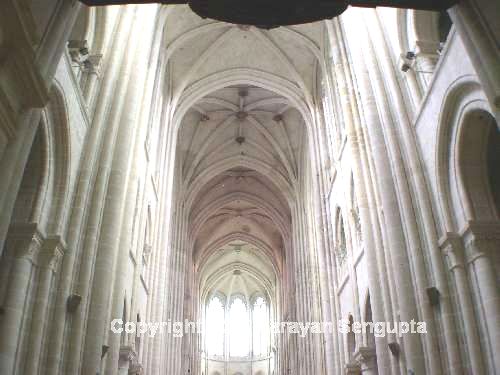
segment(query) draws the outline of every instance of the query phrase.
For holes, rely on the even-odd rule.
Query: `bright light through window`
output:
[[[207,318],[206,326],[207,330],[206,345],[207,351],[209,355],[222,356],[224,353],[224,323],[225,317],[224,310],[224,306],[222,302],[218,297],[213,297],[207,308]]]
[[[269,319],[268,314],[267,305],[265,301],[262,297],[258,297],[254,303],[253,308],[253,354],[256,356],[260,356],[267,355],[269,340]]]
[[[230,356],[237,357],[244,357],[249,355],[250,328],[249,330],[250,323],[247,308],[243,300],[238,297],[232,303],[230,309]]]
[[[242,357],[249,357],[251,353],[256,357],[261,357],[269,355],[270,347],[270,311],[268,303],[264,297],[257,297],[250,306],[245,303],[245,297],[239,296],[231,298],[231,304],[226,306],[223,298],[219,296],[215,296],[211,298],[206,306],[205,345],[205,350],[208,356],[241,358]]]

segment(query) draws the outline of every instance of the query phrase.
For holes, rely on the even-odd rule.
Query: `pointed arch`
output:
[[[463,157],[464,147],[462,141],[468,130],[475,131],[481,131],[476,126],[476,129],[470,127],[470,123],[476,115],[484,114],[485,118],[489,115],[494,119],[490,108],[479,83],[473,77],[465,76],[458,79],[449,87],[442,105],[437,132],[436,163],[437,167],[435,178],[438,191],[441,219],[444,232],[458,232],[466,221],[480,218],[477,214],[486,215],[489,211],[477,212],[467,188],[463,167],[460,163]],[[485,197],[491,202],[492,194],[485,191]]]
[[[64,234],[68,210],[64,209],[69,205],[70,197],[70,167],[71,169],[69,122],[65,94],[56,80],[51,91],[50,101],[47,107],[43,110],[38,130],[33,142],[31,155],[26,166],[18,197],[23,196],[16,203],[13,220],[38,223],[49,235],[59,235]],[[25,202],[30,202],[28,208]]]
[[[57,80],[53,85],[50,102],[47,108],[50,115],[49,132],[49,144],[48,146],[52,172],[48,172],[51,176],[53,186],[52,191],[53,200],[49,215],[49,232],[56,234],[62,233],[66,225],[67,217],[67,210],[64,209],[69,205],[70,201],[71,157],[71,146],[70,123],[66,98],[62,87]]]

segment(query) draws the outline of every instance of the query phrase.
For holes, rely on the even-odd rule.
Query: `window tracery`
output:
[[[223,295],[217,294],[210,299],[206,306],[205,352],[210,356],[231,358],[262,357],[268,356],[270,352],[270,308],[267,299],[259,294],[248,303],[244,296],[239,295],[233,296],[226,304]]]

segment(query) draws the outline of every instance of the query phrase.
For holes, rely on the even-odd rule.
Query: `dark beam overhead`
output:
[[[264,28],[270,28],[282,26],[307,23],[332,18],[344,12],[348,6],[369,7],[381,6],[386,7],[407,8],[421,10],[443,11],[456,4],[459,0],[333,0],[162,0],[158,1],[144,0],[80,0],[85,4],[91,6],[155,3],[168,4],[189,4],[193,11],[202,17],[238,24],[258,26]]]

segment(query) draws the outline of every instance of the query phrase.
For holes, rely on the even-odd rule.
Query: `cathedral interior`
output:
[[[429,1],[282,1],[204,0],[151,2],[108,0],[2,0],[0,18],[0,375],[463,375],[500,375],[500,22],[500,2],[491,0]],[[425,327],[425,332],[376,331],[374,327],[410,327]],[[308,333],[275,327],[308,326]],[[312,329],[330,324],[330,331]]]

